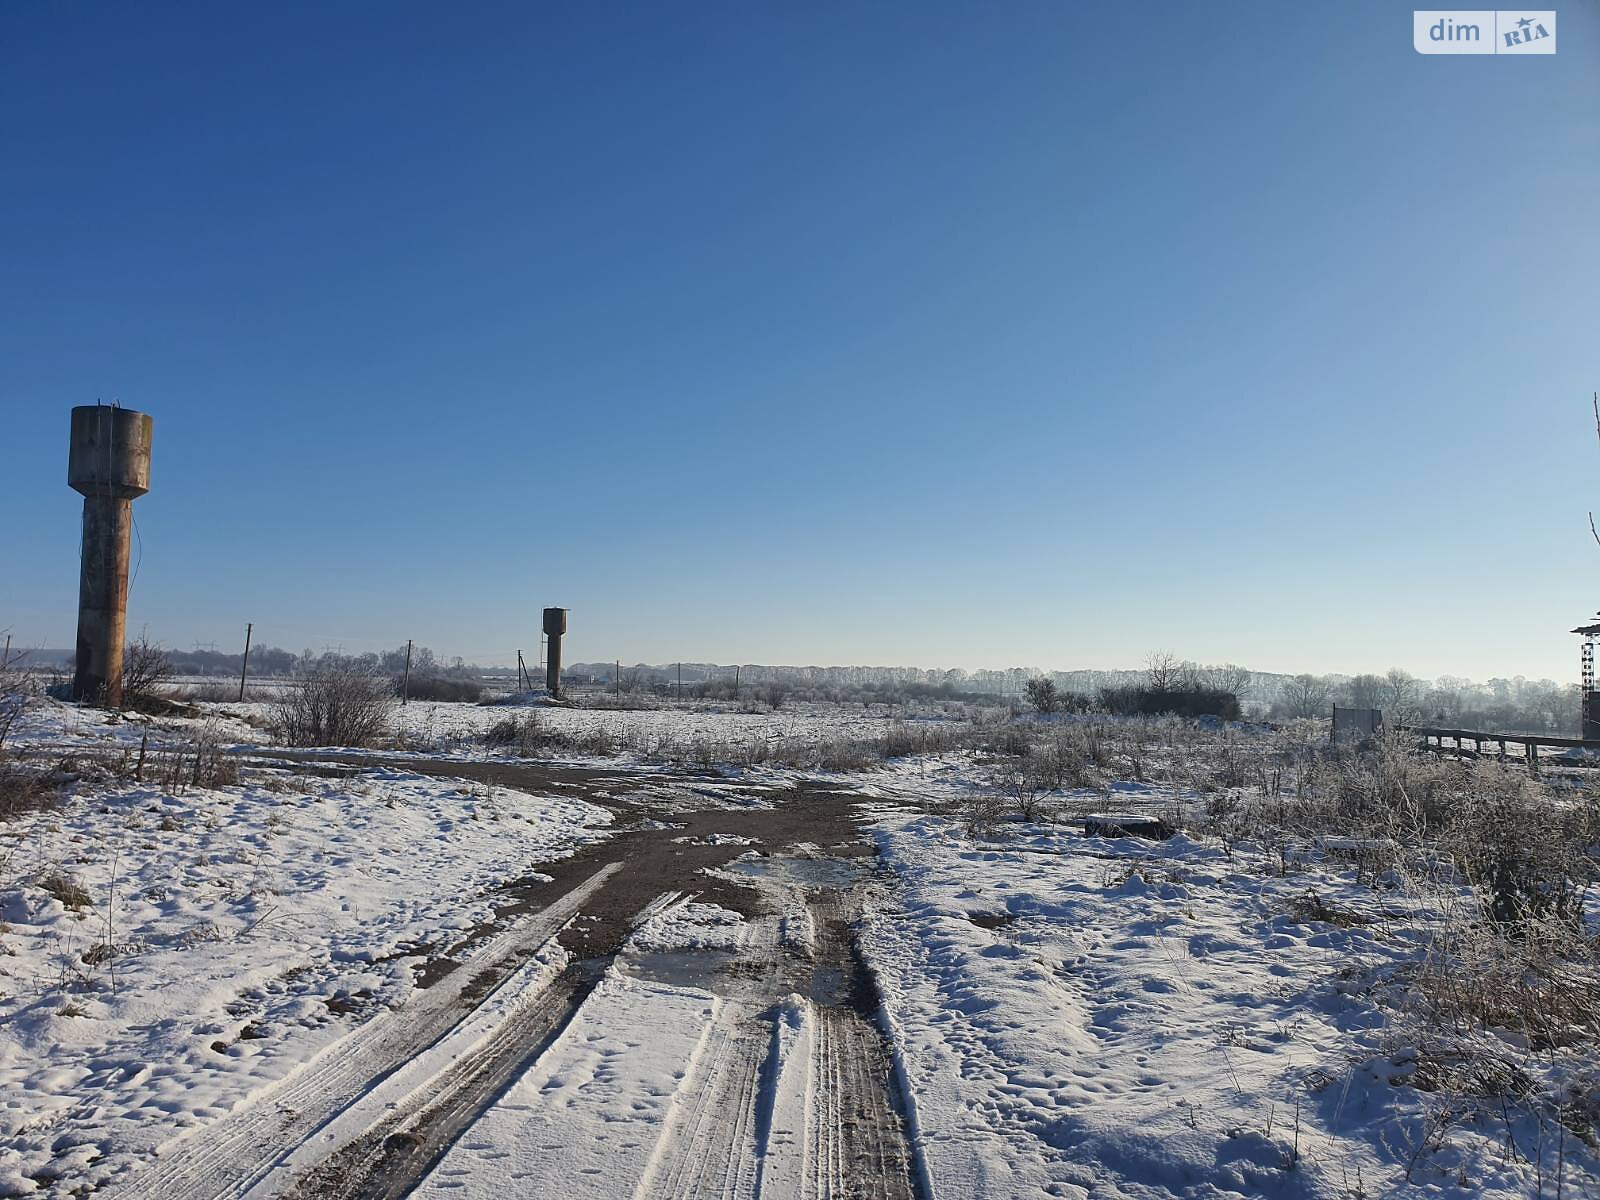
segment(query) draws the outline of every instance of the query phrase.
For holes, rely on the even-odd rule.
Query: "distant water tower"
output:
[[[72,408],[69,456],[69,485],[84,496],[80,574],[80,588],[73,698],[109,707],[120,706],[123,700],[123,672],[132,500],[148,492],[153,420],[147,414],[114,406],[95,405]]]
[[[561,608],[546,608],[543,612],[543,630],[547,639],[546,653],[547,657],[546,678],[547,690],[552,697],[559,697],[562,660],[561,648],[562,638],[568,627],[568,610]]]
[[[1583,638],[1581,653],[1582,685],[1582,714],[1581,737],[1585,740],[1600,740],[1600,695],[1595,691],[1595,643],[1600,636],[1600,621],[1597,622],[1576,628],[1572,632]]]

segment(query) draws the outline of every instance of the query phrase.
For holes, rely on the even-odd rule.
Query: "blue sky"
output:
[[[78,499],[64,484],[68,409],[111,398],[155,416],[153,489],[142,501],[130,624],[172,645],[235,644],[247,620],[265,645],[365,649],[417,641],[484,662],[536,644],[539,607],[572,608],[569,659],[1076,667],[1137,665],[1152,649],[1276,670],[1575,676],[1573,625],[1600,604],[1600,558],[1584,514],[1600,504],[1600,454],[1586,410],[1600,379],[1600,16],[1592,3],[1562,7],[1555,57],[1417,56],[1409,8],[1387,3],[1096,6],[1067,4],[695,5],[360,4],[142,5],[14,3],[1,10],[0,442],[5,462],[0,621],[22,644],[70,644],[75,618]]]

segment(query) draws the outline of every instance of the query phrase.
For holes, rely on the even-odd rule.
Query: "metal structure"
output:
[[[547,639],[546,664],[546,687],[552,697],[560,697],[561,659],[561,640],[568,627],[568,610],[561,608],[545,608],[543,612],[543,631]]]
[[[1371,740],[1382,732],[1383,722],[1381,710],[1374,708],[1353,708],[1334,705],[1331,740],[1335,743],[1347,742],[1360,743]]]
[[[84,496],[80,574],[80,594],[72,698],[109,707],[123,703],[123,664],[133,500],[148,491],[153,420],[147,414],[113,406],[74,406],[71,415],[68,484]]]
[[[1600,695],[1596,694],[1595,679],[1595,640],[1600,637],[1600,621],[1576,628],[1571,632],[1583,638],[1581,646],[1581,714],[1582,718],[1581,737],[1585,740],[1600,739]]]

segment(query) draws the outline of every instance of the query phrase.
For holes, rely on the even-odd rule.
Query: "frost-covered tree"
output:
[[[1279,702],[1286,716],[1293,718],[1311,718],[1325,715],[1331,699],[1331,687],[1327,679],[1309,674],[1301,674],[1292,677],[1284,682],[1280,691]]]

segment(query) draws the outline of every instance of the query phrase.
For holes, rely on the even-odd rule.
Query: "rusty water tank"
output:
[[[149,490],[153,419],[148,414],[115,406],[97,405],[72,408],[68,471],[68,484],[84,496],[81,546],[79,610],[72,698],[113,708],[123,703],[123,661],[133,500]]]

